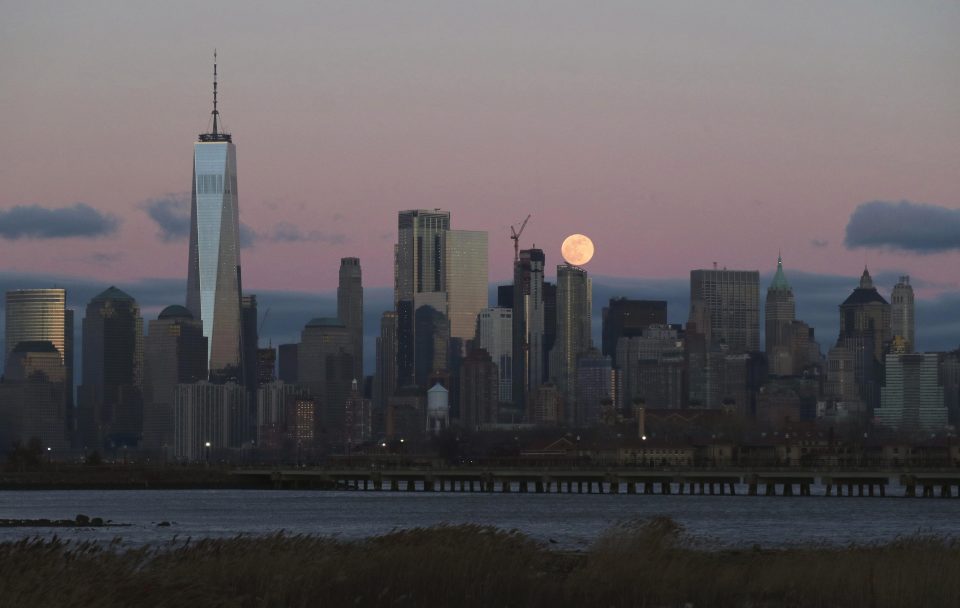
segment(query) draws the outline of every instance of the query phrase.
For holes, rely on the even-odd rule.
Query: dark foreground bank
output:
[[[30,540],[0,544],[0,597],[7,606],[545,606],[576,605],[587,606],[960,606],[960,542],[918,536],[883,545],[772,550],[709,551],[686,545],[676,523],[660,518],[612,529],[587,552],[557,552],[518,533],[477,526],[447,526],[398,532],[365,540],[345,542],[327,538],[277,535],[267,537],[188,541],[125,550],[94,543]]]

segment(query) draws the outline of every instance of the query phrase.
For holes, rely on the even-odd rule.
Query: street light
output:
[[[52,447],[47,446],[48,461],[48,465],[50,463],[52,463]]]
[[[210,457],[210,453],[211,443],[210,441],[206,441],[204,445],[205,445],[206,453],[206,461],[207,465],[209,465]]]

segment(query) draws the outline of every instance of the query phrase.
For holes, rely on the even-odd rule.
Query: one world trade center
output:
[[[241,355],[241,318],[240,303],[241,287],[239,227],[235,147],[230,134],[219,132],[217,102],[217,73],[214,61],[214,90],[211,132],[200,135],[194,146],[194,154],[189,261],[186,306],[202,322],[203,332],[208,341],[208,368],[213,376],[238,375]]]

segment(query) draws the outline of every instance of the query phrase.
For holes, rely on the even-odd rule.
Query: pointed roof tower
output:
[[[777,269],[769,288],[770,290],[785,291],[791,290],[791,287],[788,282],[783,271],[782,255],[778,253]]]
[[[874,287],[872,279],[866,266],[865,267],[860,279],[859,288],[864,289],[873,289]]]

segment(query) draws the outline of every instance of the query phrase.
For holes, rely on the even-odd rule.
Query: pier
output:
[[[819,485],[825,497],[884,497],[893,496],[927,498],[933,497],[960,498],[960,472],[918,473],[902,474],[897,478],[899,489],[891,489],[895,477],[884,473],[842,472],[817,473],[812,471],[739,472],[733,471],[688,471],[680,472],[625,469],[606,470],[578,469],[411,469],[253,469],[232,471],[230,475],[277,489],[437,492],[624,494],[633,495],[734,495],[745,485],[747,496],[813,497],[812,488]]]

